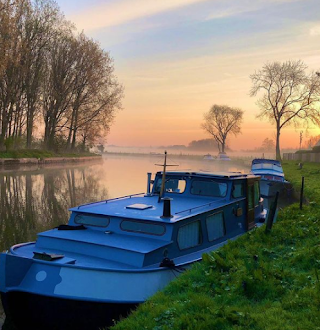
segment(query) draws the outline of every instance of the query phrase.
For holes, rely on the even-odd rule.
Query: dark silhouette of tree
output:
[[[276,127],[276,158],[281,161],[280,144],[280,136],[282,128],[291,124],[296,124],[302,120],[306,123],[310,121],[319,123],[319,119],[320,111],[317,103],[320,98],[320,77],[314,73],[307,75],[305,71],[308,67],[301,61],[289,61],[282,63],[276,62],[265,64],[262,69],[250,76],[252,81],[251,96],[256,96],[259,92],[263,92],[262,97],[258,100],[258,105],[261,111],[258,117],[267,117]]]
[[[261,149],[264,151],[273,151],[275,148],[275,144],[273,140],[268,138],[265,138],[262,143]]]
[[[212,135],[216,142],[218,146],[219,152],[225,152],[226,145],[226,141],[229,134],[238,135],[241,131],[241,126],[243,114],[242,110],[238,108],[233,108],[226,105],[213,105],[209,111],[204,114],[204,122],[201,127],[207,132]]]

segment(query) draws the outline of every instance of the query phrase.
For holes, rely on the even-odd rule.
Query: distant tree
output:
[[[98,146],[97,144],[97,148],[99,152],[103,153],[104,151],[104,145],[103,144],[99,144]]]
[[[317,136],[312,136],[303,144],[303,148],[306,149],[314,147],[320,140],[320,135],[315,135]]]
[[[275,148],[275,144],[273,140],[268,138],[267,138],[263,140],[262,145],[261,147],[263,151],[273,151]]]
[[[217,149],[217,146],[215,140],[211,138],[208,139],[194,140],[189,143],[188,147],[189,149],[198,150],[208,151],[209,150],[213,150]]]
[[[303,119],[305,123],[311,121],[319,123],[320,110],[317,103],[320,98],[320,77],[316,74],[312,73],[308,75],[305,72],[307,66],[301,61],[288,61],[283,63],[276,62],[265,64],[262,69],[250,76],[253,85],[251,89],[250,96],[256,96],[261,90],[263,93],[262,97],[258,100],[258,105],[261,111],[258,117],[266,117],[276,125],[276,158],[281,161],[280,146],[280,136],[282,128],[292,123],[296,124]]]
[[[212,135],[216,142],[218,146],[219,152],[224,152],[226,145],[226,141],[229,134],[237,135],[240,133],[243,114],[242,110],[238,108],[234,108],[224,105],[213,105],[209,111],[209,112],[204,114],[204,122],[201,127],[207,132]]]

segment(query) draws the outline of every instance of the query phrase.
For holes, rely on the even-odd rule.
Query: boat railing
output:
[[[226,198],[222,198],[224,199],[219,199],[202,205],[193,207],[182,211],[177,212],[174,214],[180,214],[185,212],[189,212],[190,213],[196,209],[201,208],[208,206],[213,206],[211,205],[218,203],[216,202],[220,202],[226,200]]]
[[[83,207],[95,204],[104,203],[108,203],[108,202],[122,199],[127,198],[133,198],[131,197],[142,195],[146,193],[136,193],[138,194],[133,194],[120,197],[109,199],[101,201],[88,203],[84,204],[78,206],[78,210],[79,209],[82,207]]]

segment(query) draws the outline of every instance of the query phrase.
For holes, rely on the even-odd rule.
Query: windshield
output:
[[[164,192],[175,193],[180,193],[180,194],[184,192],[186,187],[186,180],[182,178],[177,177],[177,178],[172,177],[168,177],[165,181],[165,185]],[[161,189],[162,182],[162,178],[158,178],[158,179],[156,182],[154,190],[154,193],[160,193]]]
[[[227,193],[227,183],[218,182],[209,180],[194,180],[192,181],[191,190],[191,194],[196,195],[206,196],[217,197],[225,197]]]

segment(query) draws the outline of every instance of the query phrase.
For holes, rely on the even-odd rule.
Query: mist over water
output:
[[[138,147],[126,146],[128,147],[120,146],[106,146],[105,151],[112,153],[120,153],[143,154],[163,154],[164,150],[167,150],[169,154],[174,155],[187,155],[191,156],[194,155],[203,156],[208,153],[215,157],[219,154],[217,150],[200,150],[185,148],[177,148],[166,147],[144,146]],[[250,148],[244,145],[242,150],[229,150],[226,152],[231,159],[234,158],[248,159],[259,158],[264,158],[275,159],[275,152],[265,152],[253,150],[251,151],[243,151]]]

